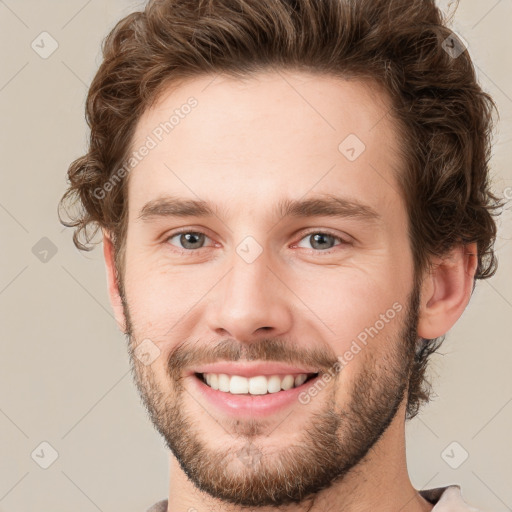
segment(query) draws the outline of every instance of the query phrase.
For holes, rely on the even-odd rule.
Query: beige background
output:
[[[131,379],[124,338],[115,325],[108,300],[101,246],[84,255],[73,247],[70,229],[64,229],[57,220],[56,205],[65,188],[65,173],[70,162],[84,152],[87,135],[83,112],[86,91],[100,61],[100,42],[116,21],[142,4],[125,0],[70,0],[65,2],[38,0],[0,0],[0,37],[2,57],[0,72],[1,180],[0,194],[1,250],[0,297],[2,340],[0,347],[0,512],[66,511],[141,512],[158,499],[166,498],[168,479],[167,456],[163,442],[147,419]],[[511,376],[512,256],[511,211],[505,212],[498,242],[500,269],[492,280],[479,283],[468,309],[447,337],[440,354],[432,359],[432,373],[438,398],[407,426],[408,464],[413,485],[419,489],[458,483],[466,500],[486,511],[512,511],[512,381]],[[495,192],[512,198],[512,86],[511,37],[512,1],[462,0],[453,27],[466,40],[483,87],[493,95],[501,112],[492,162]],[[40,57],[30,45],[44,30],[58,42],[58,48],[47,60]],[[59,456],[47,470],[38,465],[51,460],[51,448],[39,444],[47,441]],[[39,259],[50,244],[56,253],[48,252],[46,263]],[[460,463],[465,451],[470,455],[457,469],[449,467]]]

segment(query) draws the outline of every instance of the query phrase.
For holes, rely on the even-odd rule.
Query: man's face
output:
[[[413,287],[413,267],[407,232],[407,214],[394,173],[400,165],[396,136],[384,95],[362,83],[299,73],[268,73],[243,81],[220,77],[197,78],[170,90],[139,120],[132,147],[152,146],[130,175],[126,264],[123,276],[125,314],[136,383],[153,421],[189,478],[202,490],[225,501],[247,506],[278,505],[296,502],[342,478],[364,462],[370,450],[389,426],[403,420],[406,390],[416,337],[418,290]],[[285,202],[334,199],[339,197],[337,216],[329,215],[319,202],[284,213]],[[205,202],[214,210],[214,215],[170,204],[162,208],[164,198]],[[172,130],[161,128],[174,114]],[[183,107],[191,97],[195,98],[193,108]],[[211,387],[200,377],[208,372]]]

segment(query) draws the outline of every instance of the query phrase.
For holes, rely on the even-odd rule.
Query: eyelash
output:
[[[304,233],[297,244],[309,236],[316,234],[328,235],[339,241],[341,243],[328,250],[305,249],[319,255],[328,255],[332,253],[338,245],[350,245],[349,241],[327,230],[311,230],[311,231]],[[183,229],[172,233],[164,239],[164,243],[172,246],[172,250],[182,255],[190,254],[198,251],[201,249],[205,249],[209,247],[202,247],[198,249],[181,249],[169,243],[169,240],[181,234],[201,234],[209,238],[204,232],[187,229]]]

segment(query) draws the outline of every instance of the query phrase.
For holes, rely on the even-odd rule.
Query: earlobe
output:
[[[438,258],[432,262],[432,268],[425,277],[421,286],[421,295],[418,328],[418,335],[426,339],[432,339],[444,335],[456,322],[462,314],[468,303],[472,293],[477,263],[477,247],[475,242],[471,244],[455,246],[446,256]]]
[[[116,278],[115,271],[114,248],[113,243],[108,232],[103,231],[103,248],[106,270],[108,291],[110,302],[113,309],[117,325],[122,332],[126,334],[126,321],[121,298]]]

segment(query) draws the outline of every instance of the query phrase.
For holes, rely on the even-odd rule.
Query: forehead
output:
[[[166,194],[229,204],[235,209],[243,208],[248,211],[259,203],[301,197],[308,193],[331,193],[338,191],[352,197],[364,197],[376,206],[396,203],[400,195],[394,174],[400,166],[398,139],[394,122],[390,116],[391,106],[388,96],[376,86],[368,82],[307,73],[278,71],[261,73],[245,79],[211,75],[188,80],[164,90],[157,102],[142,115],[137,125],[131,146],[133,152],[150,146],[129,173],[129,201],[130,217],[135,216],[145,202]]]

